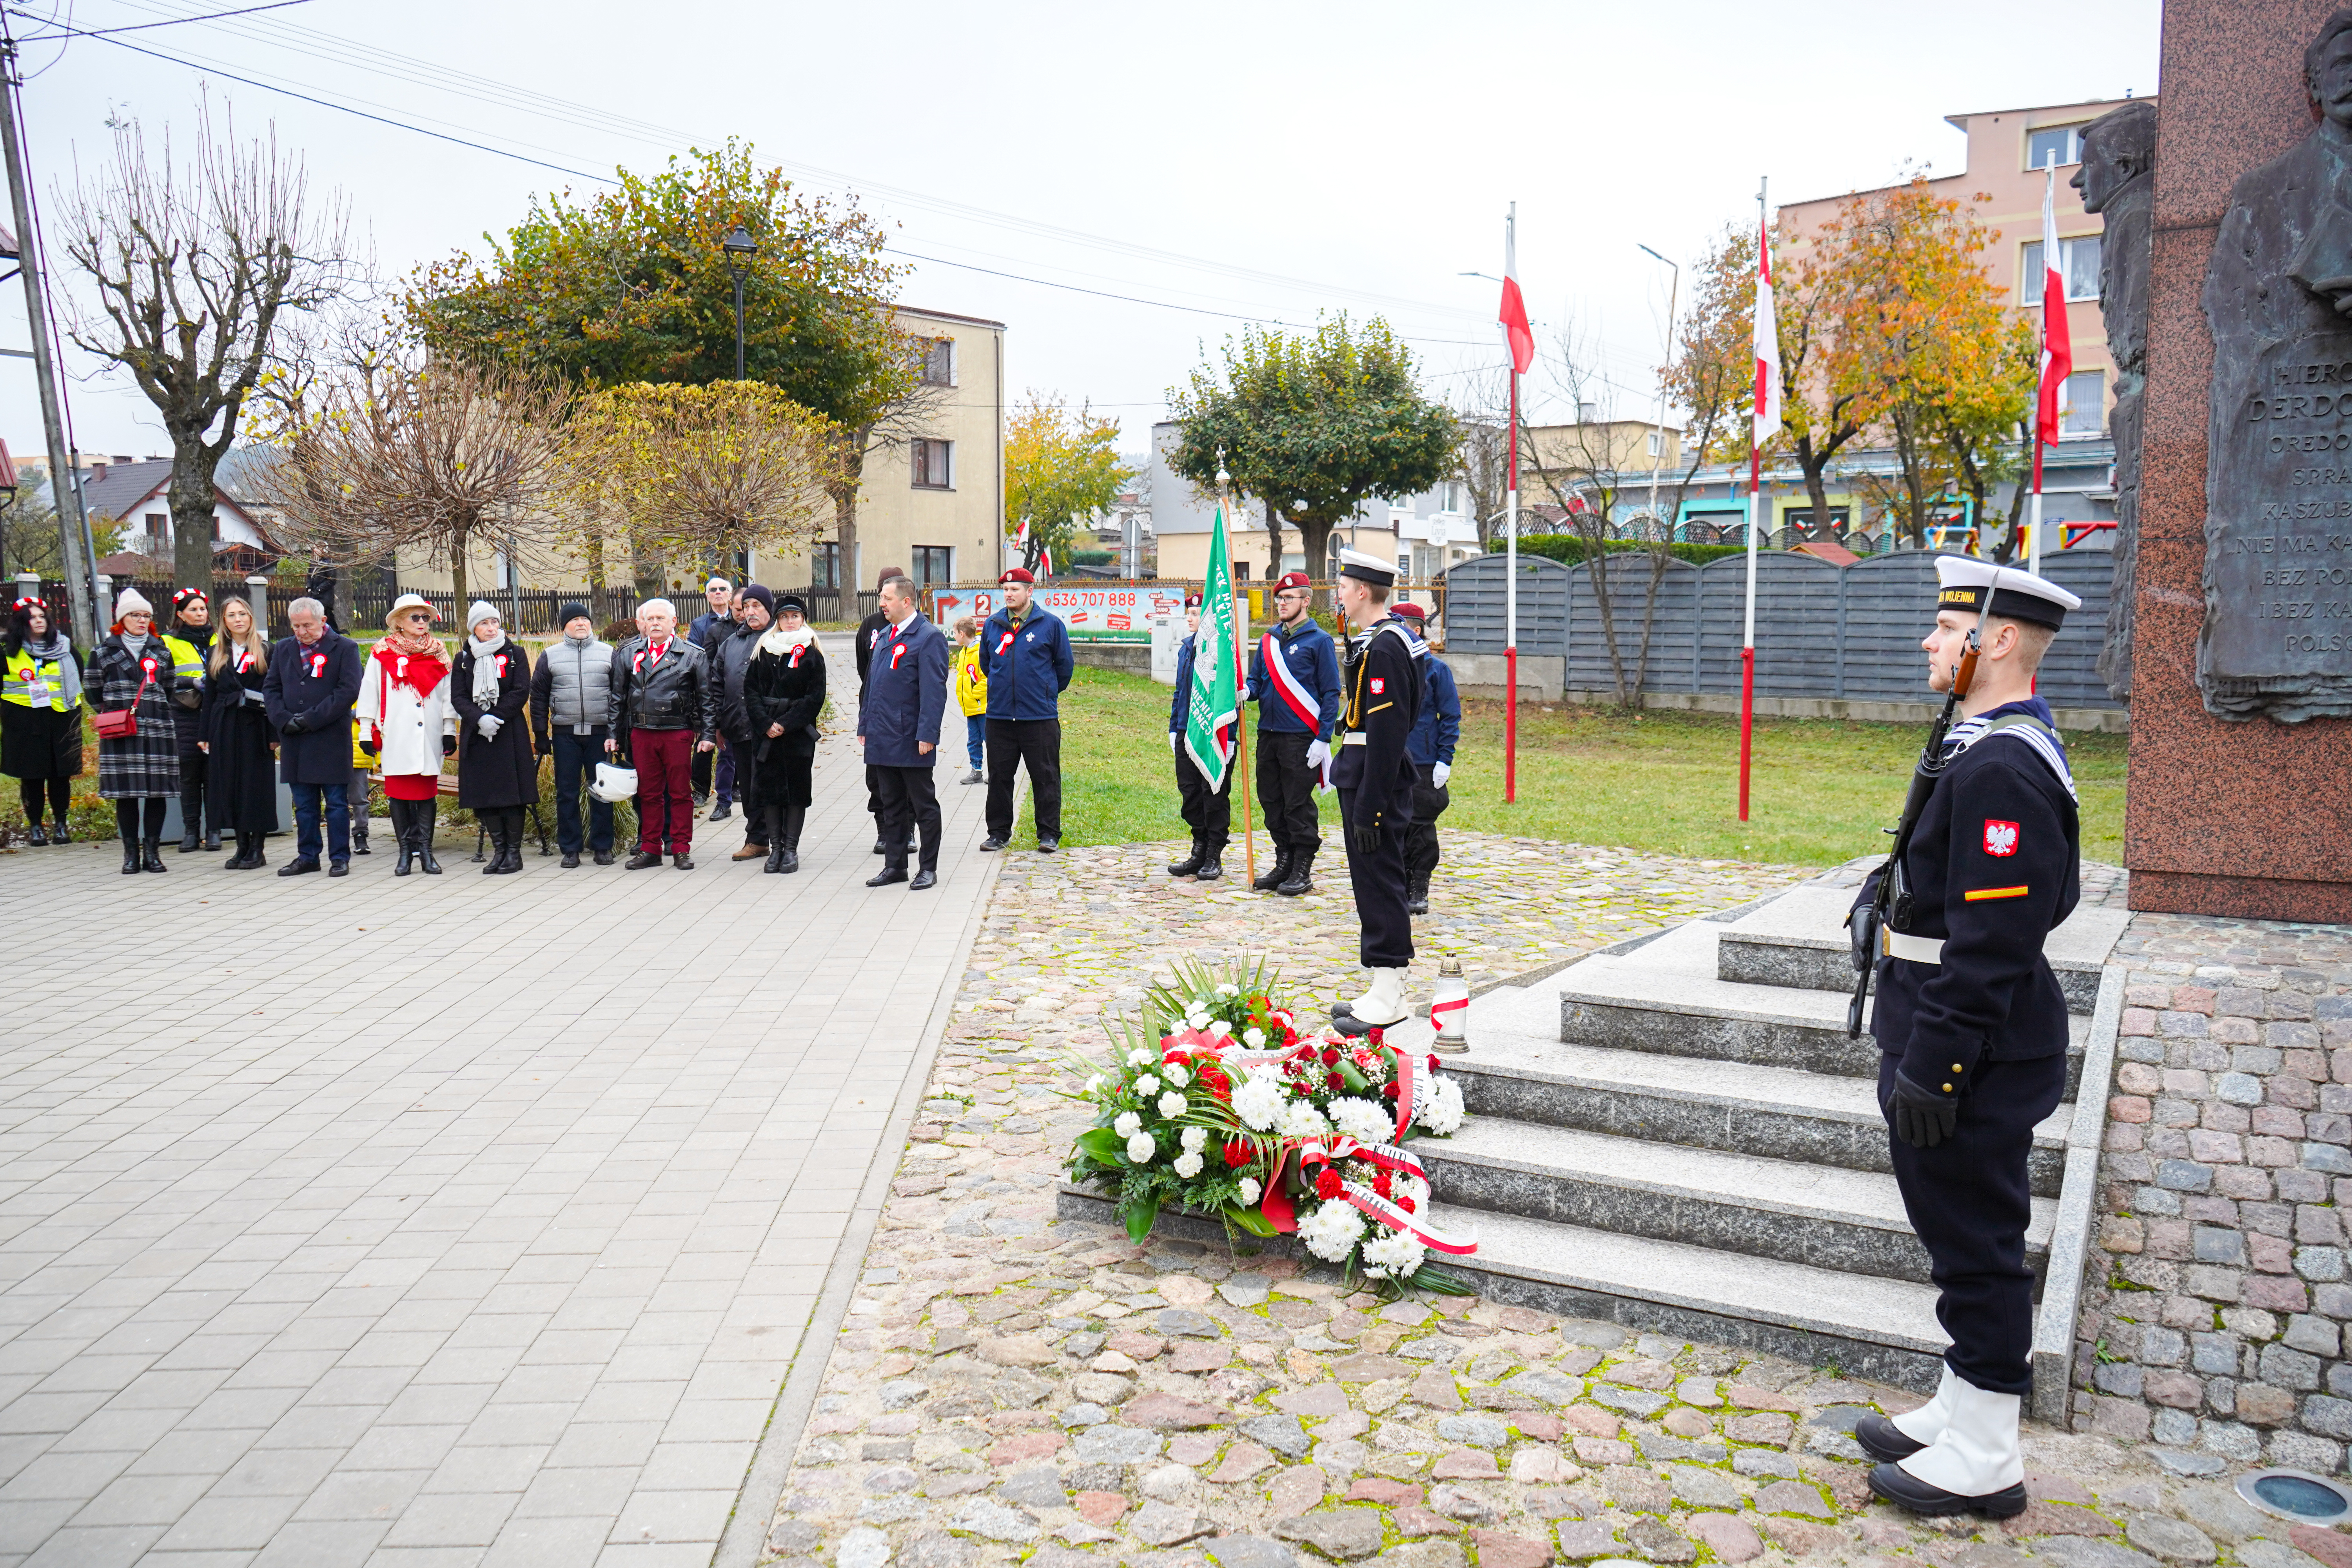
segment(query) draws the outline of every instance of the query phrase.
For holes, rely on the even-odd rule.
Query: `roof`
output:
[[[1003,330],[1006,324],[1002,321],[902,304],[898,304],[893,308],[900,312],[929,319]]]
[[[82,471],[81,489],[86,510],[93,516],[120,519],[160,487],[169,482],[173,464],[169,458],[107,466],[102,479],[95,467]]]
[[[2088,100],[2078,102],[2032,106],[1947,115],[1945,121],[1956,129],[1965,131],[1969,121],[1990,116],[2028,115],[2081,110],[2111,110],[2134,101],[2156,102],[2153,95],[2145,99],[2129,97],[2113,100]]]

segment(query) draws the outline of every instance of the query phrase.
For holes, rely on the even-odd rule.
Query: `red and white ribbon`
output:
[[[1270,632],[1264,635],[1260,647],[1260,653],[1271,683],[1285,703],[1311,733],[1319,733],[1321,723],[1318,699],[1307,689],[1289,668],[1276,636]]]
[[[1454,1256],[1475,1255],[1478,1245],[1475,1237],[1459,1237],[1438,1229],[1363,1185],[1342,1178],[1340,1194],[1326,1201],[1345,1201],[1393,1230],[1408,1231],[1430,1248]],[[1298,1150],[1302,1173],[1309,1167],[1330,1165],[1342,1159],[1361,1159],[1393,1173],[1402,1173],[1418,1180],[1426,1180],[1419,1161],[1405,1151],[1391,1145],[1365,1145],[1343,1135],[1326,1145],[1310,1142]]]

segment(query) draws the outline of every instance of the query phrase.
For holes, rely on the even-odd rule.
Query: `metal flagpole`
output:
[[[1742,700],[1738,792],[1738,820],[1748,821],[1754,705],[1755,625],[1760,507],[1760,444],[1751,428],[1751,469],[1746,556],[1746,598],[1743,619]],[[1763,232],[1767,182],[1759,182],[1759,237]]]
[[[1517,704],[1517,638],[1518,500],[1517,438],[1518,416],[1518,377],[1516,353],[1512,353],[1509,384],[1509,406],[1506,463],[1507,484],[1506,710],[1505,803],[1516,801],[1516,754]],[[1507,277],[1514,274],[1516,202],[1512,202],[1507,215]]]

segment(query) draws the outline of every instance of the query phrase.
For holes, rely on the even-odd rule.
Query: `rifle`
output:
[[[1997,563],[1975,626],[1969,633],[1966,649],[1954,672],[1952,684],[1915,769],[1897,826],[1889,830],[1895,838],[1890,856],[1879,869],[1876,892],[1869,907],[1849,911],[1846,922],[1851,941],[1851,957],[1857,977],[1847,1015],[1848,1039],[1858,1039],[1883,929],[1907,930],[1912,915],[1911,895],[1903,868],[1910,839],[1947,763],[1942,750],[1958,704],[1969,695],[1979,663],[1981,629],[1990,617],[2000,568]]]

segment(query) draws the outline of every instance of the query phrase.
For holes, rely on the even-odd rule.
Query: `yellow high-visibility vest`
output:
[[[5,660],[5,671],[0,671],[0,700],[30,708],[63,709],[64,705],[64,686],[55,660],[45,667],[27,651],[21,650]]]

